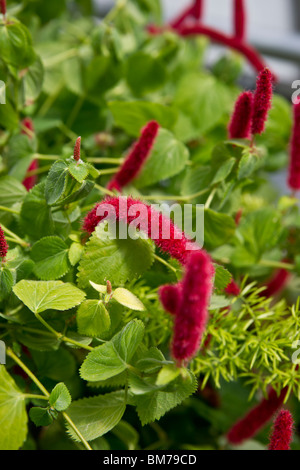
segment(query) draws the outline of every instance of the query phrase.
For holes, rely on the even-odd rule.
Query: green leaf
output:
[[[50,405],[56,409],[58,411],[63,411],[67,409],[70,405],[72,400],[68,389],[64,383],[60,383],[55,386],[50,395],[49,400]]]
[[[68,170],[68,165],[63,161],[56,161],[52,166],[48,174],[46,182],[45,190],[45,194],[46,200],[49,205],[55,204],[63,194],[66,187]]]
[[[92,382],[105,380],[109,378],[117,375],[126,370],[134,354],[143,338],[144,330],[144,326],[142,322],[138,320],[131,320],[123,329],[123,330],[113,337],[112,340],[96,348],[90,353],[88,355],[81,367],[80,372],[81,377],[86,380]]]
[[[123,391],[120,391],[94,397],[81,399],[72,403],[68,411],[68,414],[80,432],[86,440],[91,441],[107,433],[117,425],[121,419],[125,411],[125,394]],[[78,437],[71,427],[68,424],[68,431],[74,440],[79,441]]]
[[[252,153],[248,152],[246,153],[244,152],[239,164],[238,177],[238,179],[248,178],[257,169],[259,162],[258,156]]]
[[[214,310],[224,308],[230,305],[231,305],[231,300],[227,297],[220,295],[212,295],[210,301],[209,310]]]
[[[23,280],[16,284],[13,290],[16,295],[33,313],[40,313],[48,309],[61,310],[67,310],[76,306],[82,302],[85,297],[85,293],[76,287],[69,283],[64,283],[60,281],[31,281]]]
[[[156,385],[161,386],[167,385],[168,384],[177,378],[181,371],[179,368],[174,365],[169,364],[171,365],[167,365],[163,366],[158,375],[156,381]]]
[[[61,382],[73,378],[75,373],[77,369],[77,365],[74,356],[68,349],[64,348],[60,348],[55,351],[37,351],[35,350],[31,351],[32,357],[36,365],[39,372],[39,377],[46,377],[55,381],[56,382]]]
[[[82,303],[78,309],[76,318],[78,327],[78,332],[83,335],[94,337],[100,336],[104,333],[109,330],[111,323],[109,314],[101,300],[87,300]]]
[[[7,207],[11,207],[16,203],[22,201],[27,194],[25,187],[17,180],[11,176],[4,176],[0,178],[0,205]]]
[[[36,56],[36,59],[34,63],[28,67],[25,73],[23,80],[24,90],[24,98],[25,102],[32,101],[36,100],[41,93],[44,75],[44,70],[42,62],[40,58]]]
[[[209,248],[215,248],[230,241],[233,236],[234,236],[236,228],[235,222],[232,217],[228,216],[227,214],[221,213],[216,212],[210,209],[205,209],[204,215],[205,219],[204,228],[204,234],[205,246]]]
[[[45,187],[45,183],[40,183],[31,190],[25,198],[21,210],[21,225],[26,234],[30,236],[32,239],[37,240],[48,235],[53,234],[54,228],[53,220],[50,208],[47,203],[44,195]]]
[[[16,385],[14,381],[8,373],[3,365],[0,365],[0,420],[1,424],[0,431],[0,446],[1,450],[17,450],[21,447],[27,436],[27,416],[25,404],[25,399],[23,394]]]
[[[94,232],[86,246],[85,252],[80,261],[78,272],[78,282],[80,287],[85,288],[89,285],[90,280],[95,283],[102,284],[109,280],[115,284],[122,284],[128,280],[138,277],[150,268],[153,262],[154,249],[152,244],[147,240],[141,238],[134,240],[129,238],[125,239],[112,239],[103,232],[106,225],[102,223],[96,231]],[[101,237],[99,239],[98,232]]]
[[[72,176],[80,183],[82,183],[88,175],[89,174],[89,170],[85,164],[84,162],[80,162],[74,161],[69,164],[69,171]]]
[[[156,103],[152,103],[144,101],[134,101],[128,102],[114,101],[108,103],[109,108],[113,115],[116,126],[120,127],[126,131],[130,135],[138,137],[142,128],[151,120],[155,120],[164,128],[172,130],[177,118],[177,112],[172,108]]]
[[[84,246],[79,243],[74,242],[70,247],[68,254],[69,260],[72,266],[74,266],[79,262],[84,251]]]
[[[53,418],[50,412],[47,408],[35,407],[34,407],[30,409],[29,414],[30,418],[37,427],[44,426],[48,426],[53,423]]]
[[[39,279],[46,280],[55,280],[65,275],[69,269],[68,256],[68,248],[62,239],[56,236],[50,236],[42,239],[34,244],[31,251],[31,257],[35,264],[34,272]]]
[[[150,155],[137,178],[135,184],[139,188],[151,185],[157,182],[171,177],[177,174],[183,170],[189,158],[189,152],[185,145],[176,139],[172,133],[164,129],[160,128],[152,150]]]
[[[138,51],[131,55],[127,61],[126,78],[129,85],[134,94],[138,95],[142,95],[160,88],[164,86],[167,76],[166,68],[161,60],[150,55],[142,51]]]
[[[11,270],[2,265],[0,268],[0,301],[4,300],[10,293],[15,282],[15,279]]]
[[[218,170],[212,182],[212,184],[216,184],[221,182],[225,180],[230,174],[236,162],[236,160],[235,158],[231,158],[225,162]]]
[[[11,22],[7,22],[4,26],[2,23],[0,30],[0,41],[1,59],[9,65],[11,65],[20,69],[27,67],[33,60],[35,56],[34,52],[31,46],[31,37],[26,27],[15,20]]]
[[[197,387],[197,381],[194,375],[190,371],[186,371],[186,376],[184,377],[180,376],[173,381],[166,389],[152,392],[146,394],[134,396],[131,403],[137,407],[137,412],[142,423],[144,425],[159,419],[168,411],[176,406],[189,396],[194,393]]]
[[[232,278],[232,276],[230,272],[223,267],[219,265],[215,265],[215,276],[214,285],[215,289],[222,290],[223,290],[227,287],[230,282]]]
[[[112,298],[122,305],[133,310],[141,311],[145,310],[145,308],[141,301],[133,294],[129,291],[127,289],[121,288],[117,288],[113,293],[113,294]]]

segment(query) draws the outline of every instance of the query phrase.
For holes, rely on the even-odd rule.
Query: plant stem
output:
[[[169,201],[167,200],[174,201],[188,201],[196,198],[208,192],[209,188],[202,190],[197,193],[187,196],[179,196],[173,195],[175,196],[157,195],[153,195],[141,196],[142,199],[154,200],[159,200],[163,201],[164,200]]]
[[[209,209],[210,206],[212,202],[217,191],[217,187],[215,187],[211,192],[205,204],[205,209]]]
[[[66,60],[70,58],[74,57],[78,55],[78,50],[74,48],[68,50],[48,58],[44,60],[44,67],[47,68],[53,67],[53,66],[65,61]]]
[[[114,174],[118,171],[118,167],[113,168],[107,169],[102,170],[104,169],[99,170],[100,172],[100,176]]]
[[[20,212],[11,208],[6,207],[4,206],[0,206],[0,211],[3,211],[18,215],[20,214]]]
[[[29,245],[29,243],[28,243],[19,237],[14,233],[12,232],[8,229],[2,224],[0,224],[2,228],[3,231],[13,239],[15,243],[19,244],[24,247],[27,248]]]
[[[35,313],[35,316],[45,327],[47,329],[57,338],[57,340],[72,344],[80,348],[85,349],[89,351],[93,351],[94,348],[83,344],[78,342],[77,341],[67,337],[63,334],[58,332],[54,329],[37,313]]]
[[[115,158],[97,157],[89,157],[88,156],[87,161],[91,163],[108,164],[122,164],[124,160],[123,158]]]
[[[79,112],[83,105],[85,98],[85,96],[83,95],[79,97],[74,106],[70,114],[66,124],[69,129],[73,124],[75,120],[79,113]]]
[[[34,155],[34,159],[43,160],[51,160],[55,161],[61,158],[59,157],[61,156],[55,155],[42,155],[44,154],[35,153]]]
[[[25,178],[26,178],[37,175],[41,174],[48,171],[51,167],[51,165],[47,165],[42,167],[41,167],[30,171],[26,173]]]
[[[177,269],[175,268],[170,264],[162,258],[154,254],[154,259],[156,260],[167,267],[167,268],[172,270],[172,271],[176,273],[177,271]]]
[[[99,190],[102,193],[108,195],[112,197],[113,197],[117,196],[111,191],[97,184],[95,184],[95,188]]]
[[[266,260],[262,259],[261,261],[260,259],[259,265],[272,268],[285,269],[291,271],[292,271],[296,268],[295,267],[293,264],[281,262],[274,261],[270,260]]]
[[[27,399],[31,399],[46,400],[48,401],[48,398],[46,396],[33,394],[24,394],[23,397]]]
[[[13,359],[31,379],[34,382],[44,395],[47,400],[49,399],[50,395],[49,393],[43,385],[38,379],[28,368],[14,353],[9,347],[7,350],[7,355]],[[72,428],[87,450],[93,450],[88,443],[82,435],[66,412],[61,412],[64,418]],[[41,397],[33,395],[33,397],[37,398],[42,399]],[[24,396],[28,398],[30,396],[26,395]]]

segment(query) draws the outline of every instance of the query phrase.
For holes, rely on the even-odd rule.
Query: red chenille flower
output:
[[[225,288],[225,292],[229,295],[231,295],[238,296],[240,293],[240,289],[239,287],[233,279],[232,279],[228,286]]]
[[[209,256],[205,251],[191,251],[187,258],[184,277],[179,287],[172,306],[175,315],[174,326],[174,332],[172,344],[172,354],[179,366],[183,365],[195,355],[199,349],[202,336],[205,330],[208,318],[208,308],[213,286],[214,267]],[[170,310],[170,305],[167,304],[165,299],[166,287],[163,287],[160,291],[160,297],[164,307]]]
[[[228,128],[229,138],[232,139],[240,138],[243,139],[247,139],[251,137],[251,127],[253,107],[253,95],[251,91],[241,93],[236,102],[234,111]]]
[[[290,161],[288,177],[288,184],[292,191],[300,190],[300,102],[294,105],[294,122],[291,140],[290,149]]]
[[[290,272],[289,272],[285,269],[279,269],[268,282],[266,285],[266,289],[265,290],[261,292],[261,296],[266,297],[271,297],[275,295],[280,293],[286,286],[291,276]]]
[[[159,130],[159,124],[155,121],[150,121],[144,128],[139,139],[135,144],[119,170],[117,173],[109,183],[107,187],[111,190],[115,189],[120,192],[122,188],[129,184],[134,179],[135,179],[141,170],[152,149]]]
[[[272,72],[266,67],[259,75],[257,79],[256,92],[255,90],[253,109],[252,126],[251,130],[253,135],[258,134],[262,134],[265,129],[265,124],[268,117],[268,113],[271,108],[272,103],[273,87],[273,82],[274,78]]]
[[[287,410],[281,410],[277,416],[274,423],[273,429],[270,440],[269,450],[290,450],[290,445],[292,440],[293,430],[293,419],[291,413]]]
[[[253,408],[241,419],[232,427],[227,435],[228,440],[231,444],[238,445],[243,443],[244,441],[253,437],[271,420],[273,416],[282,405],[284,401],[288,389],[286,386],[278,396],[275,390],[272,387],[268,393],[268,398],[264,398],[260,403]]]
[[[6,0],[0,0],[0,12],[4,15],[6,15]]]
[[[33,139],[34,130],[34,126],[31,118],[26,117],[28,118],[23,119],[22,123],[22,134],[27,135],[29,139]],[[23,185],[27,190],[28,191],[34,187],[37,182],[37,175],[35,174],[24,179],[22,182]],[[39,169],[38,160],[34,159],[31,163],[27,170],[27,172],[33,171]]]
[[[242,41],[245,39],[246,31],[245,32],[246,22],[246,14],[244,0],[235,0],[234,3],[234,33],[236,38],[241,40]]]
[[[1,257],[3,261],[5,260],[8,250],[9,247],[5,238],[5,236],[3,230],[0,225],[0,259]]]

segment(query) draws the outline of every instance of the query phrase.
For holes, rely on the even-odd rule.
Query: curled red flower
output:
[[[265,129],[265,125],[268,117],[268,113],[271,108],[272,103],[273,87],[273,82],[274,78],[272,72],[266,67],[259,75],[257,79],[256,90],[254,96],[253,110],[252,125],[251,130],[253,135],[258,134],[262,134]]]
[[[293,418],[291,414],[288,410],[281,410],[277,416],[274,423],[273,429],[270,440],[269,450],[290,450],[290,445],[292,440],[293,432]]]
[[[74,159],[78,162],[80,160],[81,150],[81,137],[78,137],[75,144],[74,149],[74,155],[73,153]]]
[[[251,127],[253,107],[253,96],[252,92],[247,91],[240,94],[236,102],[233,114],[228,128],[229,138],[232,139],[240,138],[243,139],[247,139],[251,137]]]
[[[213,286],[214,267],[209,256],[205,251],[191,251],[187,258],[184,277],[177,291],[172,305],[169,297],[166,303],[166,287],[162,287],[160,291],[160,297],[165,308],[170,310],[170,306],[175,313],[174,328],[174,332],[172,344],[172,354],[174,358],[180,366],[185,364],[197,353],[208,318],[208,308]]]
[[[5,16],[6,14],[6,0],[0,0],[0,12],[3,13],[1,14]]]
[[[234,34],[236,38],[242,41],[245,39],[246,33],[245,28],[246,30],[246,16],[245,5],[244,0],[235,0],[234,5]]]
[[[109,190],[115,189],[119,191],[125,186],[129,184],[132,180],[136,178],[138,174],[141,170],[152,149],[159,130],[159,124],[155,121],[150,121],[144,128],[139,139],[135,144],[119,170],[107,186]]]
[[[0,227],[0,257],[4,262],[7,255],[8,249],[9,247],[5,238],[4,232],[1,226]]]
[[[293,111],[294,115],[294,121],[292,134],[290,148],[290,162],[288,176],[288,184],[292,191],[300,190],[300,102],[294,105]]]
[[[22,125],[22,129],[21,133],[25,135],[27,135],[30,140],[33,138],[34,134],[34,127],[33,122],[31,118],[27,117],[28,118],[24,118],[21,124]],[[28,191],[34,187],[37,182],[38,178],[36,173],[32,175],[27,177],[21,182],[26,189]],[[27,172],[35,171],[39,168],[38,159],[37,161],[36,159],[32,161],[27,170]]]
[[[285,269],[279,269],[268,282],[266,285],[266,289],[260,294],[264,297],[271,297],[275,295],[280,293],[286,286],[291,276],[290,272],[289,272]]]
[[[124,221],[130,224],[138,217],[138,214],[131,215],[131,209],[140,205],[145,211],[146,215],[142,229],[154,242],[156,246],[183,264],[186,262],[187,255],[193,247],[197,249],[197,246],[187,239],[184,233],[177,228],[170,219],[164,216],[159,212],[150,206],[138,200],[128,197],[112,197],[104,200],[98,204],[89,212],[85,218],[82,226],[83,230],[91,234],[99,223],[107,217],[97,215],[98,209],[102,206],[105,208],[111,206],[114,210],[115,216],[117,221]],[[169,234],[167,238],[162,235],[164,231]],[[157,233],[153,233],[153,227],[157,227]]]
[[[288,389],[286,386],[278,396],[275,390],[272,387],[268,393],[268,397],[263,399],[260,403],[253,408],[241,419],[232,427],[227,435],[228,441],[233,444],[236,445],[242,444],[244,441],[253,437],[271,420],[273,416],[282,405],[284,401]]]

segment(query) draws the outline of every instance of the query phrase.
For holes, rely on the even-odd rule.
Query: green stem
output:
[[[13,359],[31,379],[34,382],[44,395],[47,400],[49,399],[50,395],[49,393],[43,385],[38,379],[28,368],[14,353],[11,349],[12,348],[8,348],[7,351],[7,355]],[[71,419],[66,412],[63,412],[62,414],[64,418],[72,428],[87,450],[93,450],[77,428]],[[42,399],[38,396],[34,396],[37,398]],[[27,397],[29,396],[24,395]]]
[[[0,224],[2,228],[3,231],[13,239],[15,243],[19,244],[24,247],[27,248],[29,245],[29,243],[28,243],[19,237],[14,233],[8,229],[2,224]]]
[[[61,156],[55,155],[45,155],[37,153],[34,154],[34,159],[43,160],[49,160],[47,161],[51,160],[55,161],[61,158],[59,157]]]
[[[117,173],[118,169],[118,167],[114,168],[106,169],[103,170],[103,169],[98,170],[100,171],[100,176],[107,175],[109,175]]]
[[[26,399],[32,399],[43,400],[47,400],[48,402],[48,398],[46,396],[33,394],[25,394],[22,396]]]
[[[79,113],[79,112],[83,105],[85,98],[85,96],[83,95],[79,97],[75,104],[75,105],[72,110],[67,121],[66,125],[70,128],[73,124],[75,120]]]
[[[11,208],[10,208],[3,206],[0,205],[0,211],[3,211],[18,215],[20,214],[20,212]]]
[[[121,164],[125,161],[124,160],[123,158],[115,158],[97,157],[89,157],[88,156],[87,161],[91,163],[108,164]]]
[[[205,209],[209,209],[210,206],[212,202],[217,191],[217,187],[215,187],[211,192],[205,204]]]
[[[63,342],[72,344],[80,348],[85,349],[89,351],[93,351],[94,348],[83,344],[78,342],[77,341],[67,337],[61,333],[58,332],[54,329],[37,313],[35,313],[35,316],[45,327],[47,329],[56,337],[58,341],[63,341]]]
[[[117,196],[111,191],[97,184],[95,184],[95,188],[99,190],[102,193],[108,195],[112,197],[113,197]]]
[[[26,173],[25,178],[26,178],[37,175],[41,174],[48,171],[51,167],[51,165],[47,165],[39,168],[37,168]]]
[[[44,67],[47,68],[53,67],[53,66],[65,61],[66,60],[70,58],[74,57],[78,55],[78,50],[74,48],[68,50],[53,56],[49,58],[44,60]]]
[[[157,200],[164,201],[162,200],[171,201],[188,201],[196,198],[208,192],[209,188],[202,190],[197,193],[191,195],[185,196],[179,196],[173,195],[175,196],[157,195],[153,195],[141,196],[141,198],[151,200]]]
[[[272,268],[285,269],[291,271],[292,271],[296,268],[295,267],[293,264],[281,262],[274,261],[270,260],[266,260],[262,259],[261,261],[260,259],[259,265]]]
[[[177,270],[176,268],[175,268],[170,264],[162,258],[154,254],[154,259],[156,260],[167,267],[168,268],[175,272],[176,274]]]

